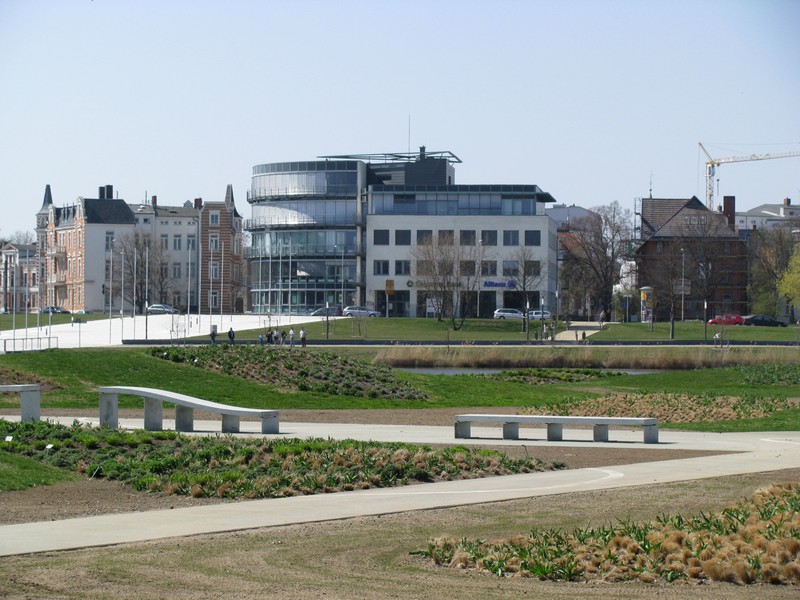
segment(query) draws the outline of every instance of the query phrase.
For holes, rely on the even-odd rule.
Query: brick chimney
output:
[[[791,199],[787,197],[788,198],[785,198],[783,202],[784,206],[790,206],[791,204]]]
[[[728,225],[733,227],[735,223],[735,196],[723,196],[723,214],[726,216]]]
[[[202,209],[203,205],[203,203],[202,198],[195,198],[194,201],[194,205],[195,209]]]
[[[151,198],[151,202],[153,207],[157,207],[157,196],[155,195],[154,194]]]

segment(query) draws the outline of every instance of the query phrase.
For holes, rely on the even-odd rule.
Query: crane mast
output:
[[[698,142],[700,148],[707,158],[706,165],[706,202],[708,210],[714,210],[714,179],[716,172],[716,167],[722,164],[740,162],[796,157],[800,157],[800,152],[786,152],[780,153],[758,154],[720,158],[713,158],[705,148],[702,143]]]

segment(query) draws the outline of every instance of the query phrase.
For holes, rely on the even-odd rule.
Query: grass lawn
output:
[[[35,486],[52,484],[61,481],[72,481],[81,478],[70,471],[51,466],[37,460],[0,450],[0,492],[20,490]]]

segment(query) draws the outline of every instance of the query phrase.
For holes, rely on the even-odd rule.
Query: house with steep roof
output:
[[[640,235],[634,255],[637,266],[638,288],[651,288],[650,307],[656,321],[698,319],[704,320],[712,316],[729,312],[745,314],[748,306],[747,242],[738,236],[734,223],[735,199],[729,196],[725,200],[723,212],[710,211],[698,198],[678,199],[642,198],[638,224]]]
[[[73,312],[82,310],[96,312],[123,310],[119,277],[119,268],[113,262],[122,260],[121,249],[114,244],[125,235],[133,234],[135,223],[134,214],[125,201],[114,197],[113,185],[100,186],[97,198],[78,198],[74,204],[60,207],[54,205],[49,184],[46,188],[42,206],[37,214],[36,234],[40,265],[39,280],[43,306],[61,306]]]

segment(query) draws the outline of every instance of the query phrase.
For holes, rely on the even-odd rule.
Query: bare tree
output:
[[[537,307],[542,296],[541,291],[537,289],[541,284],[543,277],[541,261],[537,259],[536,253],[532,246],[518,246],[509,258],[517,264],[516,274],[512,274],[512,279],[518,291],[522,295],[524,302],[524,306],[531,307]]]
[[[778,283],[788,267],[793,252],[793,242],[790,228],[781,227],[751,231],[748,247],[749,253],[750,276],[749,281],[749,294],[752,304],[752,311],[758,313],[777,314],[780,307],[782,294],[778,291]]]
[[[13,244],[18,245],[31,245],[36,243],[37,238],[35,233],[30,231],[17,230],[9,237],[8,241]]]
[[[124,264],[125,278],[129,283],[125,290],[125,300],[136,305],[136,313],[143,313],[147,304],[158,302],[167,302],[169,293],[172,289],[172,279],[169,273],[169,253],[164,251],[161,245],[153,242],[152,238],[148,235],[137,232],[123,237],[120,241],[125,258]]]
[[[629,252],[629,245],[632,233],[631,227],[632,217],[630,210],[624,209],[616,201],[608,205],[593,208],[594,215],[575,220],[561,239],[566,253],[562,266],[566,279],[571,281],[570,287],[573,297],[580,291],[571,287],[580,288],[592,304],[595,312],[604,312],[610,309],[614,284],[618,282],[622,262]]]
[[[411,247],[412,271],[418,288],[433,307],[440,321],[449,320],[453,330],[459,330],[472,310],[472,299],[476,298],[480,282],[480,266],[485,253],[484,246],[474,243],[461,244],[452,233],[441,232],[437,240],[428,239]]]

